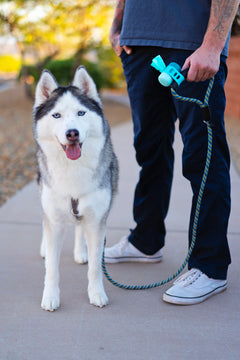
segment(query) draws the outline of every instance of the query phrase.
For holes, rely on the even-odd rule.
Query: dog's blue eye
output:
[[[55,118],[60,118],[61,116],[61,114],[59,113],[55,113],[51,115]]]
[[[78,111],[78,116],[83,116],[87,113],[85,111]]]

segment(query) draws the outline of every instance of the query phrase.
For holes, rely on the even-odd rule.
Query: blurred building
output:
[[[225,87],[226,93],[227,102],[226,109],[226,115],[240,120],[240,36],[233,36],[230,41],[229,52],[229,56],[227,61],[228,67],[228,75]]]

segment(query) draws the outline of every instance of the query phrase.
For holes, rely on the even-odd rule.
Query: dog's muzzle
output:
[[[70,129],[66,131],[66,138],[68,142],[69,143],[65,145],[61,144],[63,149],[65,152],[67,157],[72,160],[77,160],[81,155],[82,143],[79,142],[79,131],[76,129]]]

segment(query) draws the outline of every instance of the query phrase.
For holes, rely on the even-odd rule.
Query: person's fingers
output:
[[[202,79],[198,81],[205,81],[212,78],[212,77],[215,75],[210,72],[207,72],[203,74],[201,78]]]
[[[121,54],[123,50],[123,48],[119,46],[116,46],[114,49],[115,52],[118,57],[120,57]]]
[[[132,52],[132,48],[128,46],[123,46],[123,48],[128,55],[130,55]]]
[[[189,68],[190,66],[190,62],[189,58],[187,58],[184,63],[181,70],[183,71],[184,70]]]
[[[214,76],[214,73],[208,70],[204,69],[203,69],[198,65],[200,64],[192,64],[190,60],[187,61],[186,60],[182,68],[182,71],[188,68],[189,68],[188,74],[186,79],[190,82],[198,82],[207,80]]]
[[[117,34],[111,34],[110,37],[110,42],[112,46],[112,47],[115,52],[117,56],[120,56],[123,49],[120,45],[119,39],[119,35]]]
[[[215,75],[219,68],[220,59],[219,54],[209,52],[202,46],[194,52],[186,59],[184,64],[182,68],[182,71],[186,69],[186,68],[190,68],[189,69],[187,77],[187,81],[193,82],[193,81],[197,82],[202,81],[204,81],[211,78]]]
[[[187,77],[187,81],[192,82],[196,81],[196,82],[201,80],[199,80],[201,77],[201,73],[200,75],[199,70],[197,66],[192,64],[190,61],[190,63],[189,69]]]

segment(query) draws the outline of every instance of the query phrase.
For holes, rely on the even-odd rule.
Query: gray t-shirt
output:
[[[210,14],[211,0],[126,0],[121,34],[120,39],[120,45],[141,46],[156,46],[179,49],[190,50],[195,50],[201,45],[208,23]],[[230,34],[223,50],[222,54],[227,57]]]

